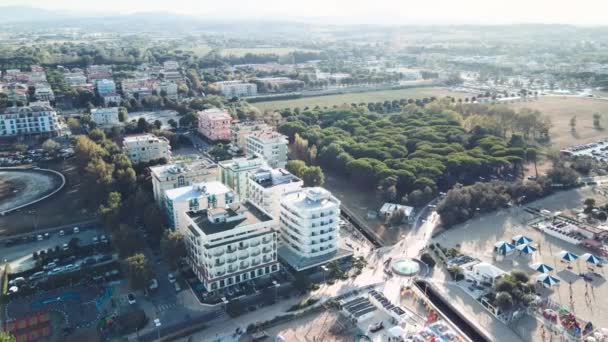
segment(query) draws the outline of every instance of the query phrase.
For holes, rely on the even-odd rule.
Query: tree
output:
[[[593,124],[594,128],[599,130],[599,129],[603,128],[601,126],[600,118],[601,120],[601,115],[598,113],[594,113],[593,116]]]
[[[573,133],[576,129],[576,127],[577,121],[576,116],[573,116],[570,120],[569,124],[571,128],[571,130]]]
[[[170,119],[169,118],[168,123],[173,129],[177,129],[178,125],[178,124],[174,119]]]
[[[56,152],[60,147],[60,144],[55,141],[51,139],[46,139],[42,145],[42,148],[45,152],[50,153]]]
[[[300,160],[291,160],[287,162],[286,166],[286,170],[293,174],[294,175],[301,178],[302,176],[303,171],[306,167],[306,165],[304,161]]]
[[[184,243],[183,236],[179,232],[167,230],[163,236],[160,243],[160,247],[163,255],[165,259],[172,267],[176,268],[180,259],[186,257],[186,248]]]
[[[496,304],[502,311],[506,311],[512,308],[513,304],[513,299],[510,293],[504,292],[499,292],[497,296],[496,297]]]
[[[81,126],[80,122],[76,119],[74,118],[70,118],[67,120],[67,124],[71,131],[73,131],[80,130]]]
[[[584,211],[586,213],[590,213],[595,207],[596,203],[595,199],[591,198],[587,198],[583,202],[585,206]]]
[[[15,342],[16,340],[14,336],[9,333],[4,331],[0,331],[0,342]]]
[[[159,120],[155,120],[154,123],[153,122],[155,128],[157,129],[161,129],[162,125],[162,122]]]
[[[119,224],[118,227],[113,227],[112,232],[113,241],[118,251],[121,256],[126,256],[131,254],[135,251],[139,250],[143,246],[143,242],[141,240],[138,236],[137,232],[132,226],[125,224]]]
[[[324,175],[322,169],[318,166],[313,166],[309,167],[305,167],[303,171],[301,176],[305,186],[310,187],[318,186],[322,186],[325,180]]]
[[[120,122],[126,122],[128,119],[128,111],[126,107],[119,107],[118,117]]]
[[[148,262],[144,254],[139,253],[131,256],[125,259],[124,263],[126,274],[130,282],[130,284],[133,289],[142,290],[146,288],[153,275],[152,268]]]
[[[298,272],[295,276],[294,282],[294,286],[299,292],[303,293],[307,291],[311,284],[310,278],[309,277],[306,273],[302,272]]]
[[[103,217],[105,225],[109,227],[118,222],[118,215],[121,207],[122,195],[118,192],[110,192],[107,199],[106,204],[102,204],[99,209],[99,213]]]

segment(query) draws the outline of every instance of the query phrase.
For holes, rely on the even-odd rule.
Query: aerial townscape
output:
[[[272,0],[215,2],[209,0],[76,2],[67,0],[2,0],[0,8],[0,342],[74,341],[285,342],[478,342],[563,341],[608,342],[608,238],[608,2],[589,0],[567,5],[555,0],[497,2],[476,0],[407,2],[338,0],[297,2]]]

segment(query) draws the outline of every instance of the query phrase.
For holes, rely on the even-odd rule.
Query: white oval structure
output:
[[[39,202],[53,195],[63,188],[65,184],[65,177],[57,171],[45,169],[0,168],[0,214],[5,215],[11,212]]]

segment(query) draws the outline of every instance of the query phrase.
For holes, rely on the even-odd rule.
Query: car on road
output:
[[[36,241],[42,241],[43,240],[43,236],[41,235],[37,235],[36,239],[38,240]]]
[[[70,272],[75,270],[79,267],[73,264],[69,264],[65,266],[64,267],[64,272]]]
[[[102,243],[108,243],[108,240],[106,236],[105,235],[101,235],[100,240]]]
[[[59,236],[64,236],[65,235],[65,231],[64,230],[60,230],[59,232]]]
[[[177,281],[176,283],[175,281],[174,286],[176,292],[180,292],[181,291],[181,287]]]
[[[93,237],[92,241],[94,245],[95,245],[99,244],[99,240],[98,237],[94,236],[96,237]]]
[[[78,234],[80,231],[79,227],[74,227],[73,229],[73,233],[76,234]]]
[[[383,322],[381,321],[379,322],[377,322],[371,325],[370,324],[369,331],[373,333],[374,333],[383,329],[384,327]]]
[[[50,239],[50,233],[45,233],[44,235],[44,239]]]
[[[69,249],[69,245],[66,243],[65,242],[62,246],[62,250],[65,251],[67,251]]]
[[[157,289],[158,289],[158,283],[157,279],[153,278],[150,280],[149,289],[149,290],[153,291]]]
[[[175,275],[173,273],[169,273],[168,275],[168,279],[170,283],[175,283],[176,281]]]
[[[129,293],[127,297],[128,301],[128,303],[132,305],[136,303],[136,298],[134,294],[133,293]]]
[[[14,279],[9,281],[8,285],[11,286],[19,286],[23,285],[26,281],[24,277],[18,277]]]
[[[42,278],[45,276],[45,272],[41,271],[40,271],[31,275],[28,279],[30,281]]]

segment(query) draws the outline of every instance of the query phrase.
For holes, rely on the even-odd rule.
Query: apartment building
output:
[[[212,141],[219,141],[221,140],[226,141],[230,140],[231,133],[230,128],[231,121],[232,119],[230,115],[227,111],[217,108],[213,108],[198,112],[198,117],[199,125],[198,129],[199,133]]]
[[[87,68],[87,74],[89,81],[91,81],[101,79],[108,79],[112,77],[112,66],[110,65],[92,65]]]
[[[164,95],[169,99],[174,100],[178,100],[178,88],[176,83],[174,82],[167,81],[164,81],[160,82],[155,85],[155,89],[159,95],[160,96]]]
[[[270,131],[274,129],[262,121],[245,121],[243,122],[237,122],[231,125],[231,138],[230,140],[233,146],[235,146],[244,151],[245,151],[247,143],[247,139],[249,135],[255,132]]]
[[[236,97],[249,96],[253,96],[257,95],[257,85],[252,83],[248,83],[238,80],[234,80],[232,81],[226,81],[218,82],[214,83],[215,87],[218,88],[223,96],[231,97],[238,96]]]
[[[163,69],[169,71],[174,71],[179,69],[179,64],[177,61],[169,60],[170,61],[165,61],[163,64]]]
[[[292,267],[298,271],[318,266],[335,259],[346,256],[349,252],[338,250],[338,238],[340,210],[340,201],[328,191],[320,187],[304,188],[303,189],[283,195],[280,201],[280,212],[279,223],[282,244],[279,249],[279,256]]]
[[[119,93],[108,93],[102,97],[102,101],[104,105],[105,106],[116,105],[120,105],[122,99]]]
[[[120,123],[119,118],[119,111],[118,107],[112,107],[108,108],[97,108],[91,109],[91,118],[93,122],[100,126],[109,126],[116,125]]]
[[[34,105],[26,107],[15,107],[7,108],[0,116],[0,137],[41,135],[48,136],[56,136],[61,134],[64,126],[56,112],[53,108],[47,105]]]
[[[218,180],[235,191],[238,196],[244,199],[248,198],[248,190],[247,186],[249,173],[253,172],[261,167],[266,165],[265,161],[262,158],[256,157],[250,158],[237,158],[218,162]]]
[[[68,83],[72,86],[83,86],[87,84],[87,79],[85,75],[83,73],[79,72],[67,72],[69,73],[64,73],[63,76],[67,83]]]
[[[133,135],[124,137],[123,142],[123,150],[134,164],[156,160],[163,158],[169,160],[171,159],[171,147],[168,140],[164,137],[159,137],[152,134],[142,134],[140,135]]]
[[[284,194],[300,190],[303,186],[303,181],[286,170],[281,168],[273,169],[269,167],[262,167],[249,173],[248,180],[248,199],[253,203],[267,212],[278,222],[280,214],[280,202],[281,198]]]
[[[111,94],[116,93],[116,85],[114,81],[113,80],[105,79],[99,79],[95,81],[95,86],[97,94],[101,97],[103,97],[108,94]]]
[[[277,257],[277,237],[274,227],[274,222],[270,216],[250,202],[236,203],[226,208],[218,208],[187,212],[188,223],[185,238],[187,248],[188,260],[198,278],[208,291],[215,291],[271,274],[279,271],[280,267]]]
[[[34,94],[37,101],[54,101],[55,97],[53,91],[49,85],[45,83],[37,83],[35,86],[35,90]]]
[[[171,81],[173,82],[182,80],[182,76],[180,72],[178,71],[174,71],[164,70],[160,72],[160,77],[165,81]]]
[[[159,82],[158,80],[149,78],[139,78],[135,79],[125,79],[121,81],[121,85],[123,94],[127,99],[138,99],[140,100],[146,97],[151,96],[154,89],[156,89],[157,85]]]
[[[163,201],[164,192],[168,190],[192,185],[197,183],[206,182],[217,180],[218,174],[218,165],[209,159],[198,159],[193,161],[179,161],[174,163],[150,167],[152,179],[154,198],[157,204],[162,207],[164,200]]]
[[[187,229],[188,222],[185,218],[186,212],[221,208],[225,208],[228,205],[234,203],[237,199],[233,191],[218,181],[205,182],[197,183],[186,186],[165,190],[163,198],[164,203],[163,207],[171,228],[185,234]]]
[[[288,138],[285,136],[277,132],[265,130],[251,133],[247,138],[245,153],[248,156],[258,156],[266,160],[269,166],[273,168],[284,168],[287,162],[288,156]]]

